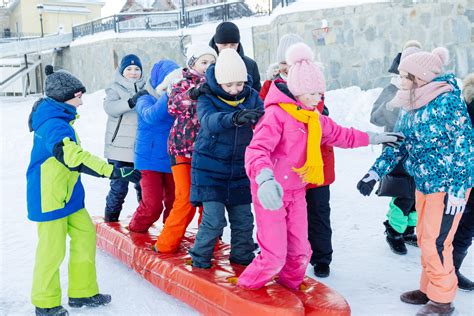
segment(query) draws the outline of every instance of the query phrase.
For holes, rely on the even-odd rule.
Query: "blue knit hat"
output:
[[[119,70],[122,75],[126,67],[133,65],[138,66],[143,73],[142,65],[140,60],[137,56],[133,54],[129,54],[129,55],[124,56],[121,61],[119,69]]]

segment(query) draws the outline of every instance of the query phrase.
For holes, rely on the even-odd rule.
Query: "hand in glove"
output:
[[[372,144],[381,144],[389,146],[394,148],[398,148],[404,140],[405,138],[403,134],[394,132],[386,132],[380,133],[366,132],[369,136],[369,143]]]
[[[141,173],[140,171],[130,167],[125,167],[117,168],[115,166],[110,177],[110,179],[115,179],[137,183],[140,181],[141,177]]]
[[[283,205],[283,190],[281,186],[274,178],[273,171],[267,168],[263,168],[260,172],[255,179],[258,185],[257,196],[261,204],[265,209],[273,211],[280,209]]]
[[[132,109],[135,107],[138,100],[141,96],[149,94],[147,90],[144,89],[136,93],[133,97],[128,100],[129,107]]]
[[[372,170],[371,170],[358,182],[357,187],[361,194],[365,196],[369,196],[373,190],[374,187],[376,183],[380,179],[378,175]]]
[[[456,213],[463,213],[464,210],[466,205],[466,200],[463,198],[458,198],[450,194],[447,200],[445,214],[450,215],[456,215]]]
[[[263,116],[264,112],[265,111],[259,110],[254,109],[256,110],[243,109],[238,111],[234,113],[232,120],[235,125],[240,126],[248,124],[253,125],[257,123],[261,116]]]
[[[208,84],[207,83],[203,83],[198,86],[191,88],[188,90],[188,94],[191,100],[197,100],[200,95],[203,94],[211,94],[211,91]]]

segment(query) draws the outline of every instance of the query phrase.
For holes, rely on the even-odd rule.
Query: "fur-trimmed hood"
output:
[[[467,104],[470,104],[474,99],[474,73],[470,73],[463,81],[463,92],[464,100],[465,98]]]

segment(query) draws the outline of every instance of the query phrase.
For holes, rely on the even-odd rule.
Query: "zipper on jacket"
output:
[[[135,81],[134,85],[135,93],[139,92],[138,91],[137,86]]]
[[[123,116],[122,114],[119,118],[117,125],[111,140],[111,143],[113,143],[118,133],[119,128],[123,117]]]
[[[231,160],[231,172],[230,179],[234,178],[233,177],[234,165],[234,159],[236,151],[237,143],[237,139],[239,127],[238,126],[235,128],[234,141],[233,152]],[[230,185],[228,182],[227,187],[228,192],[227,197],[228,202],[231,193],[230,190]]]

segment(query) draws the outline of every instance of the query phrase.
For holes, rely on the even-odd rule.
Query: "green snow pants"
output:
[[[389,209],[386,216],[390,225],[393,229],[399,233],[404,233],[408,226],[416,226],[418,217],[415,207],[415,200],[402,198],[392,198],[389,204]]]
[[[38,223],[38,243],[36,253],[36,258],[34,270],[32,292],[32,302],[34,306],[42,308],[50,308],[61,305],[60,266],[64,259],[66,251],[66,236],[70,235],[70,252],[68,272],[68,296],[74,298],[90,297],[99,293],[96,277],[95,259],[96,251],[96,229],[86,209],[82,209],[66,217],[51,221]]]

